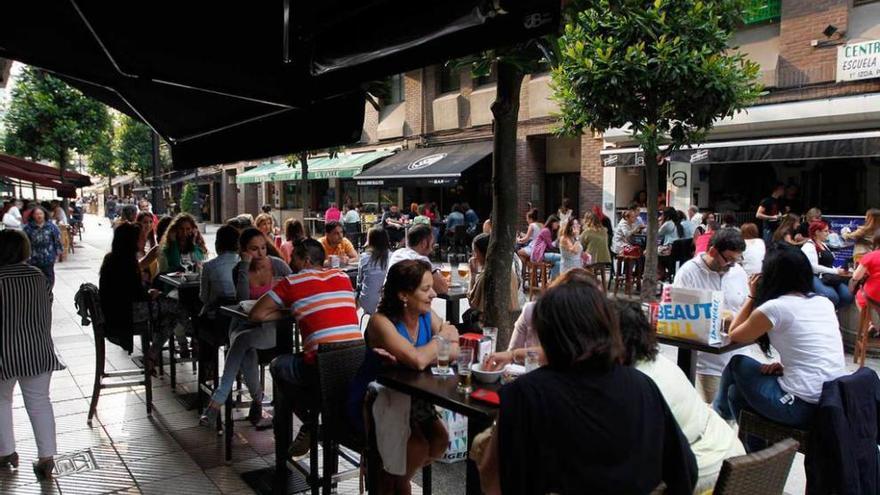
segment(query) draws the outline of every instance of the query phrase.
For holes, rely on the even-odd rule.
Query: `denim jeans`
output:
[[[559,275],[560,271],[561,260],[562,258],[560,253],[545,252],[543,259],[546,262],[552,263],[551,271],[550,273],[551,279],[555,279]]]
[[[813,283],[813,289],[818,295],[826,297],[833,303],[835,308],[844,307],[853,303],[854,297],[850,291],[847,283],[842,283],[835,286],[831,286],[824,284],[818,276],[814,276]]]
[[[761,374],[761,363],[749,356],[737,355],[732,357],[722,374],[720,386],[712,407],[726,420],[738,419],[742,409],[747,408],[772,421],[785,425],[800,428],[809,427],[817,406],[806,402],[784,391],[779,384],[776,376]],[[750,440],[748,446],[750,451],[764,446]]]
[[[274,359],[269,367],[276,385],[281,387],[282,393],[290,403],[295,414],[303,421],[307,421],[306,410],[313,401],[314,385],[317,381],[317,372],[316,367],[305,362],[303,354],[285,354]]]
[[[267,348],[263,345],[265,338],[262,327],[258,327],[251,329],[237,332],[231,342],[226,357],[224,370],[220,382],[211,398],[213,402],[224,403],[231,392],[234,381],[238,372],[242,371],[243,379],[252,397],[256,400],[262,399],[262,388],[261,390],[257,349]]]

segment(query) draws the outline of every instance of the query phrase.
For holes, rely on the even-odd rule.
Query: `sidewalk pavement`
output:
[[[15,393],[13,411],[17,448],[22,464],[18,470],[0,469],[0,494],[168,494],[251,494],[251,490],[240,478],[241,473],[274,465],[274,446],[271,430],[258,432],[246,421],[236,422],[232,464],[225,465],[223,453],[223,437],[199,426],[197,411],[186,409],[178,399],[180,394],[195,391],[196,376],[188,363],[177,365],[178,395],[170,390],[168,374],[153,380],[154,413],[150,418],[146,413],[143,387],[105,389],[101,393],[97,416],[90,427],[86,423],[95,370],[94,344],[91,326],[83,327],[73,305],[74,295],[82,283],[98,283],[100,264],[111,243],[112,232],[106,219],[87,214],[83,239],[75,242],[75,253],[56,266],[52,327],[53,341],[68,369],[54,373],[50,393],[56,418],[59,456],[67,456],[67,462],[58,457],[59,473],[53,481],[38,483],[29,465],[37,456],[34,437],[18,388]],[[433,489],[438,494],[464,493],[464,462],[450,465],[435,463],[433,469]],[[106,370],[132,369],[132,357],[118,347],[107,343]],[[799,454],[795,461],[786,489],[787,494],[804,493],[803,457]],[[338,493],[359,493],[356,478],[340,485]],[[208,226],[205,239],[212,250],[216,226]],[[434,310],[445,317],[443,301],[436,300]],[[674,349],[662,345],[664,354],[675,360]],[[271,391],[271,375],[267,374],[267,391]],[[880,369],[876,360],[870,360],[870,367]],[[414,492],[421,493],[420,488],[414,484]]]

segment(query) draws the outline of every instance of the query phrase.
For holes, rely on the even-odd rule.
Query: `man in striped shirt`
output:
[[[276,320],[282,318],[284,312],[291,311],[303,341],[304,353],[278,356],[269,367],[275,381],[284,388],[284,392],[291,400],[294,412],[303,420],[307,418],[306,407],[313,393],[311,389],[316,380],[315,359],[319,344],[325,343],[362,340],[353,289],[348,275],[337,269],[323,270],[325,254],[321,243],[312,239],[305,239],[294,244],[291,265],[295,273],[279,281],[274,288],[259,299],[250,313],[250,319],[255,322]],[[291,456],[298,457],[305,455],[309,448],[308,425],[303,425],[291,448]]]

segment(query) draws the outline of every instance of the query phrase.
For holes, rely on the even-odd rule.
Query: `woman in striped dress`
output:
[[[15,449],[12,408],[13,392],[16,382],[19,384],[36,440],[39,460],[32,465],[38,478],[49,478],[54,467],[53,457],[56,453],[55,421],[49,395],[52,371],[61,370],[65,367],[56,356],[51,336],[51,307],[49,285],[45,276],[35,267],[24,263],[31,257],[30,244],[27,237],[18,230],[0,231],[0,468],[9,466],[18,467],[19,459]]]

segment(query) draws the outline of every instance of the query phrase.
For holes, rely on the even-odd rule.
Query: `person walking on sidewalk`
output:
[[[39,479],[51,478],[56,451],[55,420],[49,394],[52,372],[66,368],[56,355],[51,336],[51,317],[50,285],[37,268],[26,264],[31,254],[28,238],[18,230],[0,231],[0,339],[3,343],[0,347],[0,468],[19,466],[19,457],[16,451],[12,407],[15,384],[19,384],[36,441],[38,459],[32,468]]]
[[[59,228],[53,223],[49,221],[47,211],[41,206],[35,206],[29,220],[25,225],[23,229],[29,240],[30,246],[30,256],[28,263],[39,269],[45,276],[49,282],[49,290],[51,294],[55,281],[54,266],[57,260],[64,260],[64,252]]]

